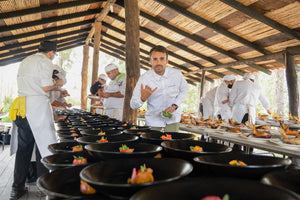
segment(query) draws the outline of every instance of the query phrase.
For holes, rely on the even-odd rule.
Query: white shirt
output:
[[[126,84],[126,76],[125,74],[121,74],[113,80],[111,80],[109,84],[105,87],[103,92],[105,93],[106,92],[110,93],[119,92],[123,95],[125,96]],[[122,98],[108,97],[110,98],[104,98],[104,103],[103,101],[104,109],[122,109],[123,107],[124,101],[124,97]]]
[[[44,55],[40,53],[36,53],[24,59],[20,65],[17,77],[18,91],[18,95],[21,96],[45,96],[49,97],[49,93],[43,92],[45,91],[41,88],[44,87],[53,85],[52,74],[53,70],[52,68],[52,64],[51,60]]]
[[[217,89],[217,87],[214,87],[214,88],[210,90],[207,92],[206,92],[205,96],[202,97],[201,100],[203,107],[203,117],[207,119],[209,117],[213,118],[214,116],[214,106],[215,96]]]
[[[216,116],[220,114],[222,118],[222,119],[227,120],[231,117],[231,109],[228,102],[224,104],[222,102],[228,99],[229,97],[229,89],[224,81],[220,84],[221,85],[217,87],[217,91],[216,91],[214,104],[215,114]]]
[[[152,90],[157,87],[157,90],[148,98],[147,103],[147,112],[145,116],[146,124],[153,127],[164,127],[168,124],[180,122],[181,116],[181,111],[180,104],[185,100],[188,89],[188,85],[182,74],[179,70],[172,68],[166,67],[164,75],[161,76],[155,73],[156,72],[152,69],[149,70],[140,77],[134,89],[130,104],[132,109],[137,109],[145,103],[141,101],[141,83],[145,87],[147,84]],[[161,112],[173,104],[177,104],[179,108],[172,113],[172,118],[168,119],[161,116]]]

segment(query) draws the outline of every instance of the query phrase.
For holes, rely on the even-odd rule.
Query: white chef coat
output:
[[[217,87],[215,87],[212,89],[207,92],[206,92],[205,96],[201,97],[201,101],[203,106],[203,116],[205,119],[209,118],[209,116],[212,118],[214,118],[214,106],[215,96],[217,89]]]
[[[180,104],[185,100],[188,89],[188,85],[181,72],[177,69],[166,67],[165,72],[162,76],[156,74],[154,70],[151,69],[144,73],[139,79],[134,89],[130,104],[132,109],[138,109],[145,103],[141,101],[141,83],[144,87],[147,85],[152,89],[157,88],[157,90],[148,98],[147,103],[147,112],[145,116],[145,121],[148,126],[157,127],[164,127],[168,124],[176,123],[180,122],[181,118],[181,109]],[[178,105],[178,109],[172,113],[172,118],[170,119],[161,116],[161,112],[173,104]]]
[[[104,98],[103,107],[104,105],[104,114],[109,116],[110,117],[115,118],[119,120],[122,120],[123,107],[124,103],[124,97],[122,98],[108,97],[110,98]],[[106,92],[110,93],[119,92],[123,95],[125,96],[126,84],[126,75],[124,74],[120,74],[120,75],[115,78],[115,79],[110,81],[108,85],[105,87],[104,88],[104,93]]]
[[[249,115],[250,123],[255,124],[256,112],[256,107],[259,101],[261,102],[263,106],[266,110],[270,109],[270,105],[268,100],[266,98],[262,92],[261,88],[256,84],[251,81],[252,80],[246,79],[248,80],[244,80],[235,82],[230,93],[229,98],[229,103],[232,107],[232,119],[241,122],[245,114],[248,113]]]
[[[41,53],[37,53],[24,59],[20,65],[17,78],[18,90],[18,96],[26,96],[26,117],[33,133],[34,138],[41,155],[43,157],[53,154],[48,150],[48,145],[56,142],[56,138],[55,134],[53,114],[49,99],[49,93],[44,92],[42,87],[49,86],[53,85],[52,77],[52,73],[53,69],[51,60]],[[17,140],[18,136],[17,128],[13,122],[11,145],[11,154],[14,154],[17,150]]]
[[[229,97],[229,89],[224,81],[219,85],[221,86],[218,86],[216,91],[214,104],[215,116],[220,115],[221,115],[222,119],[228,121],[231,117],[231,107],[230,107],[228,102],[224,104],[222,102],[228,99]]]

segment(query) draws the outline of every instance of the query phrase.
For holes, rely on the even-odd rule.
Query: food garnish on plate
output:
[[[229,120],[229,124],[234,127],[244,127],[244,124],[242,123],[240,123],[235,120],[233,121],[231,117]]]
[[[137,172],[135,167],[132,172],[131,178],[128,178],[127,183],[130,184],[141,184],[150,182],[154,182],[153,171],[151,168],[147,168],[145,164],[143,165],[141,165],[139,170]]]
[[[162,135],[161,138],[161,139],[166,140],[171,140],[172,139],[172,135],[170,134],[164,134],[166,135]]]
[[[130,148],[126,145],[121,145],[123,146],[119,147],[119,151],[123,153],[131,153],[135,150]]]
[[[135,126],[133,126],[129,129],[134,130],[138,128]]]
[[[77,145],[72,147],[72,151],[83,151],[83,149],[82,145]]]
[[[195,146],[190,146],[190,151],[197,152],[202,152],[203,150],[203,148],[197,145]]]
[[[74,158],[72,163],[77,165],[82,164],[87,164],[87,158],[85,158],[81,156],[74,156],[76,155],[73,156]]]
[[[245,124],[250,128],[253,130],[253,136],[259,138],[271,138],[271,136],[272,136],[270,132],[263,130],[265,129],[260,130],[256,129],[256,126],[251,124],[247,121]]]
[[[229,165],[238,166],[247,166],[247,164],[242,161],[238,160],[231,160],[229,163]]]
[[[290,129],[286,128],[286,126],[282,124],[284,123],[281,123],[280,128],[280,132],[283,137],[283,141],[288,144],[300,145],[300,140],[299,133],[297,130],[298,134],[293,138],[290,138],[287,133],[288,133],[288,130]]]
[[[289,129],[289,125],[284,124],[283,121],[280,121],[280,130],[282,129],[286,135],[298,137],[300,136],[299,132],[296,130],[291,130]]]
[[[272,118],[278,121],[283,119],[282,118],[281,116],[280,116],[275,112],[272,114]]]
[[[228,127],[225,129],[229,132],[234,133],[241,133],[242,132],[239,128],[235,127]]]
[[[226,194],[222,197],[224,198],[222,198],[218,196],[207,196],[202,198],[201,200],[230,200],[229,197],[229,196],[230,195]]]
[[[138,134],[145,134],[146,132],[139,131],[139,132],[136,133]]]
[[[108,143],[107,137],[106,139],[103,135],[101,138],[102,139],[95,141],[98,143]]]
[[[76,133],[72,133],[71,136],[78,136],[78,134]]]
[[[296,116],[292,116],[291,112],[289,115],[289,120],[291,120],[295,122],[296,124],[300,124],[300,118]]]
[[[101,131],[96,135],[106,135],[106,133],[102,131]]]
[[[95,194],[96,192],[96,190],[94,188],[84,181],[81,180],[80,183],[80,192],[83,194],[88,194],[86,195]]]

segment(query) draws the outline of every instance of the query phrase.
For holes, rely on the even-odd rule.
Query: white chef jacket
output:
[[[251,81],[252,80],[246,79],[248,80],[244,80],[235,82],[230,93],[229,98],[229,105],[232,106],[232,119],[241,122],[245,114],[248,113],[250,121],[253,125],[255,123],[256,111],[256,107],[259,101],[261,102],[263,106],[266,110],[270,109],[270,105],[268,100],[266,98],[262,92],[261,88],[256,84]]]
[[[123,95],[125,96],[126,82],[126,76],[125,74],[121,74],[113,80],[112,79],[106,87],[105,87],[103,92],[105,93],[106,92],[110,93],[119,92]],[[123,109],[124,99],[124,97],[122,98],[108,97],[110,98],[104,98],[103,107],[104,105],[104,110],[109,109]]]
[[[18,91],[18,96],[26,96],[26,117],[33,133],[34,138],[41,155],[43,157],[53,154],[48,150],[48,145],[56,142],[56,138],[55,134],[53,114],[49,99],[49,93],[44,92],[42,87],[49,86],[53,85],[52,76],[53,69],[51,60],[41,53],[37,53],[24,59],[20,65],[17,77]],[[11,144],[11,154],[15,153],[17,149],[17,140],[18,136],[17,128],[13,123]]]
[[[214,118],[214,106],[215,96],[217,89],[217,87],[214,87],[214,88],[210,90],[207,92],[206,92],[205,96],[201,98],[201,100],[203,107],[203,116],[205,119],[209,118],[209,116],[212,118]]]
[[[229,89],[224,81],[219,85],[221,86],[218,86],[216,91],[214,104],[215,116],[220,115],[221,115],[222,119],[228,121],[231,117],[231,107],[230,107],[228,102],[224,104],[221,102],[227,100],[229,97]]]
[[[134,89],[130,104],[132,109],[137,109],[145,103],[141,101],[141,83],[144,87],[147,85],[152,89],[157,88],[157,90],[148,98],[147,103],[147,112],[145,116],[145,120],[147,125],[153,127],[164,127],[168,124],[176,123],[180,122],[181,118],[181,111],[180,104],[185,100],[188,89],[188,85],[181,72],[177,69],[166,67],[165,72],[162,76],[156,74],[154,70],[152,69],[149,70],[140,77]],[[172,113],[172,118],[170,119],[161,116],[161,112],[173,104],[178,105],[178,109]]]

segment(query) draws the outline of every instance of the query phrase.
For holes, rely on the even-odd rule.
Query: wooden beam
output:
[[[130,105],[130,101],[136,84],[139,78],[140,74],[140,57],[139,59],[140,51],[140,47],[139,18],[139,13],[138,0],[124,0],[125,8],[125,34],[126,42],[125,40],[126,72],[126,88],[124,100],[123,115],[123,121],[127,121],[136,124],[137,122],[137,110],[131,109]]]
[[[249,16],[279,31],[289,35],[299,40],[300,40],[300,32],[296,31],[285,26],[275,21],[256,11],[242,4],[235,0],[219,0],[222,1],[224,3]]]
[[[89,25],[95,21],[93,20],[85,20],[87,21],[82,21],[69,24],[65,24],[65,25],[48,28],[47,28],[40,30],[30,32],[22,33],[20,34],[3,37],[0,38],[0,42],[7,42],[13,40],[15,40],[27,37],[37,36],[42,34],[54,32],[70,28],[86,25]]]
[[[164,0],[154,0],[165,6],[176,11],[177,12],[197,22],[214,30],[219,33],[228,37],[238,42],[255,50],[264,54],[269,54],[272,53],[267,50],[254,43],[247,40],[231,32],[220,26],[215,23],[210,22],[203,18],[186,10],[179,6],[174,3]]]
[[[89,33],[88,37],[87,37],[85,42],[86,44],[87,46],[88,44],[92,38],[95,32],[96,26],[95,28],[95,23],[98,22],[102,22],[103,20],[107,15],[110,10],[110,7],[114,4],[116,0],[107,0],[107,1],[104,7],[99,14],[95,18],[95,22],[92,26],[92,28]]]
[[[203,95],[205,81],[205,70],[202,71],[201,84],[200,95],[200,99]]]
[[[30,15],[39,13],[47,11],[52,11],[54,10],[68,8],[83,5],[96,3],[100,3],[100,1],[98,0],[76,0],[78,1],[74,1],[62,3],[56,3],[48,5],[49,4],[38,7],[30,8],[26,9],[13,11],[9,12],[4,12],[0,13],[0,19],[4,19],[22,16],[26,15]]]
[[[299,93],[297,79],[297,75],[295,67],[294,58],[295,57],[287,52],[286,52],[285,56],[286,70],[286,76],[287,84],[289,99],[289,113],[293,114],[291,115],[294,116],[299,116],[298,112],[299,106]]]
[[[7,26],[1,26],[0,29],[0,33],[11,31],[19,29],[23,29],[31,27],[45,24],[49,24],[54,22],[66,20],[70,20],[76,18],[97,14],[99,11],[98,9],[94,9],[94,10],[85,11],[83,12],[75,13],[59,16],[47,18],[39,20],[21,23]]]
[[[87,110],[87,87],[88,75],[88,71],[89,53],[89,48],[91,48],[87,45],[84,45],[83,48],[83,59],[81,75],[81,109],[86,110]]]
[[[288,51],[289,54],[294,55],[300,55],[300,44],[299,46],[289,47],[285,50]]]
[[[283,57],[284,52],[279,52],[275,53],[258,57],[247,59],[241,61],[237,61],[229,63],[219,65],[211,67],[207,67],[202,70],[210,70],[218,68],[224,68],[236,66],[245,64],[249,64],[253,63],[258,62],[269,60],[275,60]],[[193,74],[198,72],[201,70],[194,70],[194,71],[184,74],[186,75]]]
[[[94,44],[93,59],[92,82],[91,84],[94,84],[97,79],[98,75],[99,61],[100,40],[101,34],[101,22],[97,22],[99,21],[95,22],[95,29]]]
[[[17,43],[0,47],[0,51],[8,50],[11,49],[16,48],[22,46],[32,45],[33,44],[38,43],[45,40],[54,40],[58,38],[72,36],[70,35],[83,34],[90,30],[88,29],[81,29],[79,30],[71,31],[60,34],[49,36],[43,37],[45,38],[40,38],[32,40],[27,40],[29,41]]]

